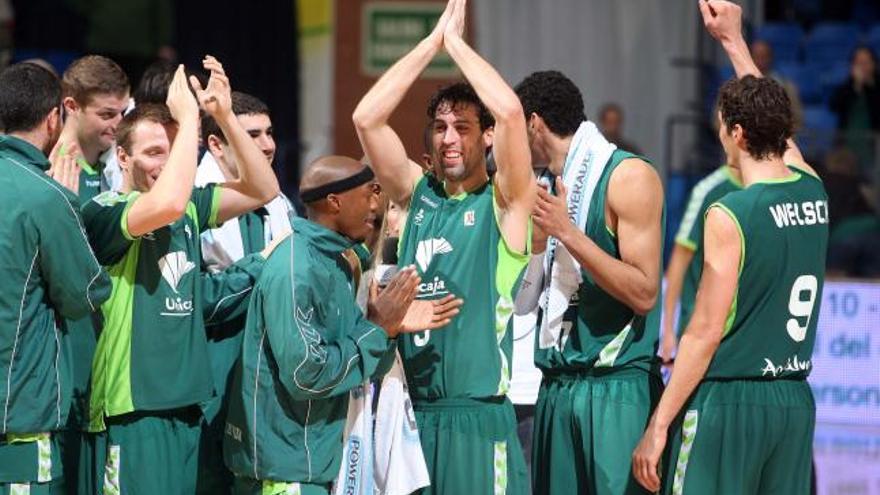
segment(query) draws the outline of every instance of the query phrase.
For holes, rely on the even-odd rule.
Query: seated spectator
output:
[[[803,111],[798,89],[795,83],[774,70],[774,55],[773,50],[770,44],[763,40],[756,40],[751,44],[750,49],[755,64],[764,76],[772,78],[781,84],[786,91],[792,103],[792,108],[795,126],[795,129],[799,129],[803,121]]]
[[[616,144],[618,148],[638,155],[642,154],[640,148],[633,143],[625,139],[622,134],[624,116],[622,108],[616,103],[607,103],[601,107],[598,117],[598,125],[604,137],[610,142]]]
[[[826,159],[826,171],[822,176],[829,199],[830,227],[829,251],[827,261],[827,272],[828,276],[873,277],[880,276],[880,253],[876,248],[880,240],[880,220],[874,213],[868,200],[870,196],[868,189],[859,178],[858,159],[853,151],[845,147],[839,147],[830,152]]]
[[[830,102],[830,108],[838,115],[838,128],[842,131],[845,142],[857,155],[862,172],[866,176],[873,164],[873,133],[880,131],[880,88],[877,83],[880,79],[877,69],[876,56],[868,46],[861,46],[855,49],[851,57],[851,75],[834,93]]]

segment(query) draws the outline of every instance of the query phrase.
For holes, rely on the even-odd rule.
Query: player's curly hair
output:
[[[748,153],[754,158],[760,160],[773,156],[782,157],[787,148],[787,140],[792,137],[794,121],[790,100],[782,85],[770,78],[760,78],[749,75],[739,79],[732,79],[724,83],[719,92],[717,108],[729,134],[735,125],[740,125],[744,133]]]
[[[484,131],[495,124],[494,118],[485,106],[470,84],[463,82],[458,82],[440,88],[432,97],[428,105],[427,112],[427,116],[430,122],[435,119],[437,110],[443,105],[449,105],[454,110],[460,109],[464,106],[469,105],[475,106],[478,115],[480,126],[480,130]]]
[[[526,119],[534,112],[543,119],[550,131],[561,137],[566,137],[574,134],[582,122],[586,120],[584,109],[584,102],[580,91],[574,82],[558,71],[541,71],[533,73],[527,77],[516,86],[515,91],[521,102]]]

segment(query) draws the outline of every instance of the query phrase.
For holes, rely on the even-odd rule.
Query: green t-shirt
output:
[[[104,168],[105,164],[99,161],[94,167],[81,157],[77,161],[80,166],[82,171],[80,175],[79,194],[80,201],[83,205],[102,192],[109,190],[110,188],[106,182],[102,172]]]
[[[728,193],[742,189],[742,183],[733,177],[728,166],[723,165],[696,184],[689,197],[686,210],[675,239],[676,243],[692,251],[694,256],[687,268],[682,284],[677,332],[679,337],[686,327],[693,313],[695,300],[703,265],[703,230],[705,213],[710,206]]]
[[[709,208],[720,208],[734,220],[740,232],[742,252],[737,291],[725,326],[723,338],[706,374],[706,379],[755,378],[805,378],[809,373],[823,286],[828,234],[828,198],[820,179],[806,173],[793,172],[789,177],[772,181],[763,181],[727,195]]]
[[[630,308],[600,287],[589,273],[582,269],[581,274],[583,281],[571,301],[568,309],[563,317],[563,330],[570,329],[560,335],[560,341],[551,347],[540,348],[540,336],[536,334],[535,364],[546,374],[578,372],[598,368],[617,368],[630,367],[658,373],[656,353],[659,331],[661,298],[657,298],[654,308],[646,315],[638,315]],[[590,211],[584,234],[611,256],[620,259],[619,245],[615,233],[609,229],[605,216],[605,206],[609,181],[615,169],[624,159],[640,157],[617,149],[612,155],[598,183],[590,205]],[[665,226],[665,211],[661,218],[661,232]]]
[[[103,418],[135,411],[167,410],[199,403],[211,397],[213,391],[200,296],[199,270],[200,252],[199,236],[202,231],[215,227],[221,189],[211,185],[204,188],[195,188],[183,218],[136,239],[127,231],[127,216],[139,193],[108,192],[99,195],[85,205],[82,212],[90,241],[97,257],[110,274],[113,284],[112,296],[102,307],[104,327],[98,341],[92,368],[90,408],[90,431],[101,431],[104,427]]]
[[[509,389],[512,357],[512,338],[509,325],[513,311],[513,295],[529,256],[512,250],[504,240],[498,224],[493,186],[490,181],[473,192],[452,197],[446,194],[443,184],[431,176],[426,176],[415,186],[406,225],[400,243],[399,266],[415,265],[421,278],[417,299],[439,299],[451,293],[465,301],[460,313],[447,326],[437,330],[399,336],[401,354],[411,395],[414,400],[446,398],[482,398],[505,395]]]

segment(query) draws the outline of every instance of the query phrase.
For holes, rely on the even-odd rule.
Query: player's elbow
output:
[[[164,221],[163,225],[167,225],[180,219],[185,215],[189,197],[184,198],[176,198],[170,199],[162,204],[159,210],[155,216],[162,219]]]
[[[508,100],[504,100],[496,109],[495,116],[496,121],[509,123],[520,122],[525,123],[524,111],[518,100],[515,97]]]
[[[377,127],[380,123],[378,118],[363,105],[359,105],[352,114],[352,120],[355,130],[362,131]]]
[[[631,308],[637,315],[644,316],[651,312],[654,308],[659,296],[657,287],[645,287],[640,290],[633,299]]]
[[[269,184],[264,187],[261,187],[258,193],[258,198],[263,204],[267,203],[271,201],[275,198],[281,193],[280,186],[277,179],[273,175],[272,179]]]

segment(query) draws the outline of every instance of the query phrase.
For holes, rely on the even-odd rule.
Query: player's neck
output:
[[[773,157],[760,160],[756,160],[745,154],[740,160],[740,168],[743,184],[747,187],[754,183],[769,180],[785,178],[789,176],[793,173],[785,164],[781,157]]]
[[[459,181],[448,178],[444,179],[444,188],[448,196],[456,196],[465,193],[469,193],[477,189],[487,182],[489,178],[485,168],[485,166],[483,166],[474,171],[473,173]]]
[[[80,144],[80,148],[82,156],[89,165],[93,167],[97,164],[100,156],[105,150],[100,149],[98,146],[94,145]]]
[[[215,156],[215,159],[222,174],[227,182],[233,181],[237,181],[239,177],[237,167],[228,163],[224,158]]]
[[[560,137],[548,132],[548,137],[546,141],[547,145],[547,155],[550,161],[548,165],[548,168],[552,174],[558,176],[562,175],[571,144],[573,140],[573,135],[564,137]]]
[[[46,139],[44,134],[36,131],[32,131],[28,132],[15,132],[9,133],[9,136],[15,137],[28,143],[35,147],[45,155],[47,154],[45,149],[46,147]]]

